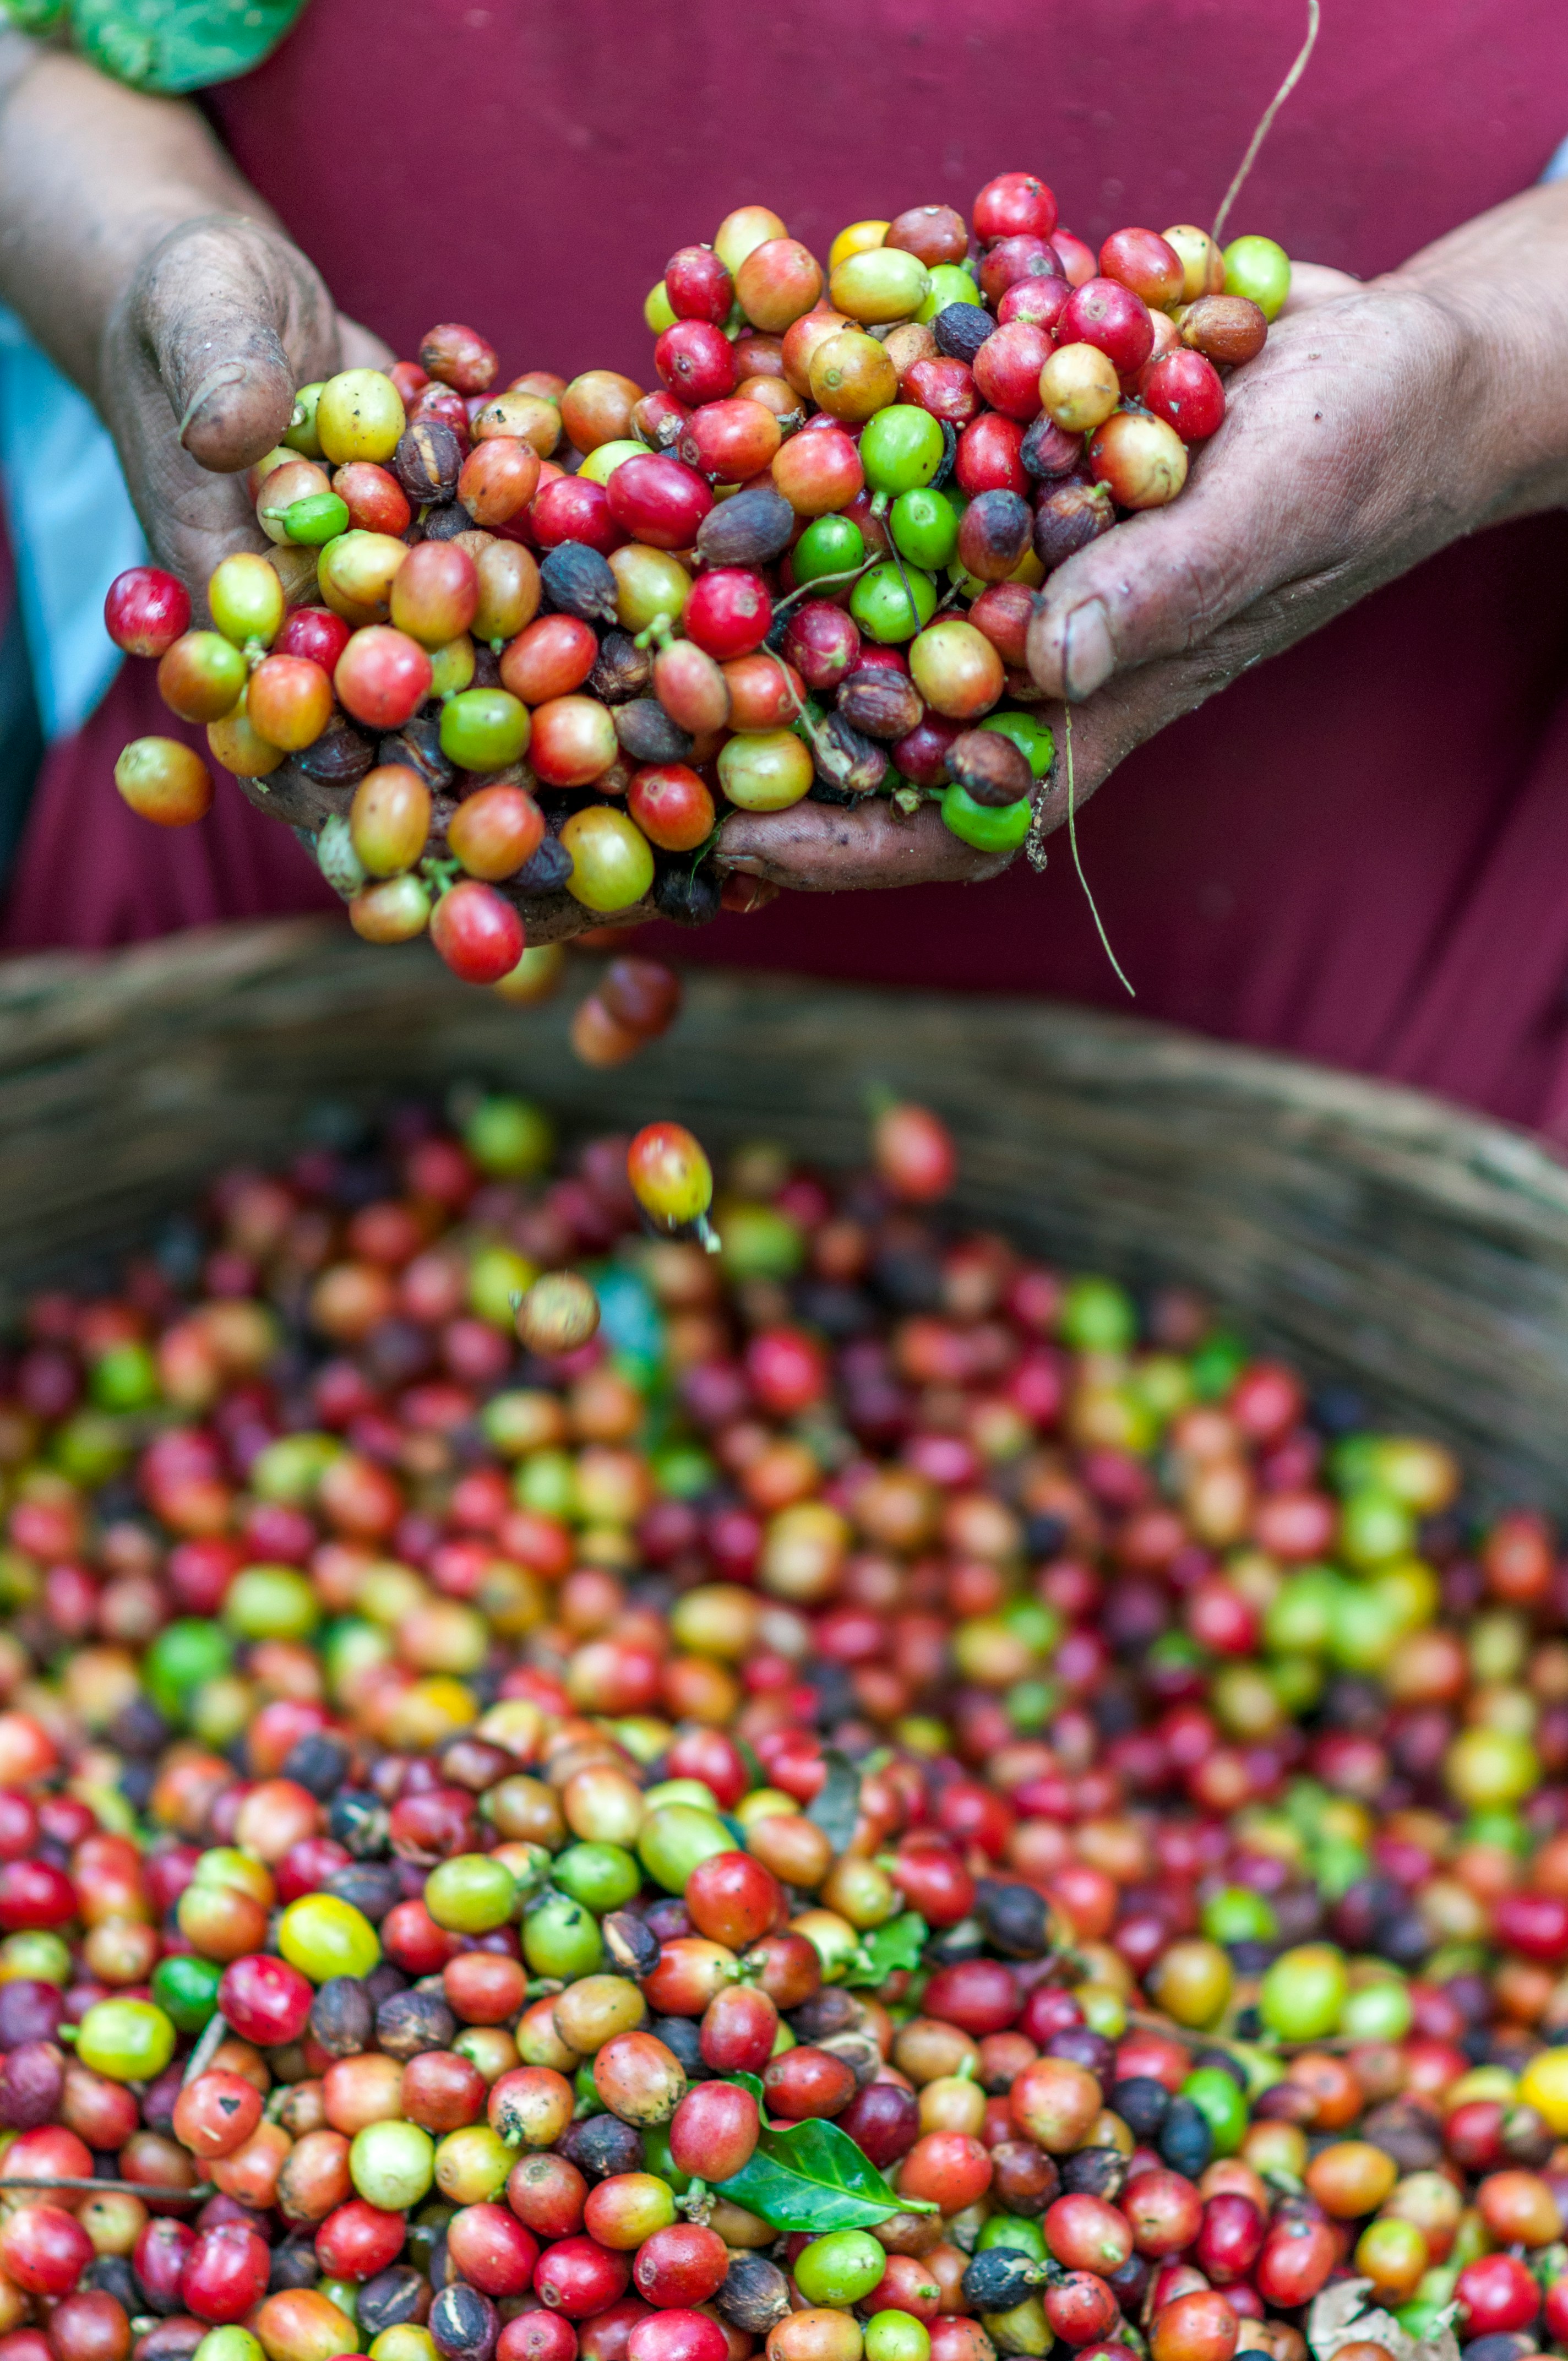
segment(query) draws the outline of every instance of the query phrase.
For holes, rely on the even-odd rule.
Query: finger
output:
[[[1047,697],[1081,702],[1098,692],[1114,675],[1157,656],[1190,649],[1261,593],[1274,568],[1277,520],[1255,495],[1234,436],[1222,448],[1217,446],[1179,500],[1166,509],[1133,516],[1065,562],[1049,577],[1031,619],[1027,642],[1028,668]]]
[[[1442,406],[1425,391],[1441,375],[1426,307],[1361,289],[1279,323],[1262,353],[1228,381],[1228,412],[1218,434],[1194,456],[1189,485],[1169,506],[1133,516],[1056,568],[1042,591],[1029,634],[1029,666],[1047,695],[1083,700],[1126,667],[1193,649],[1258,598],[1332,568],[1381,564],[1361,588],[1409,562],[1432,498],[1411,499],[1411,484],[1435,483]]]
[[[294,387],[337,367],[337,324],[329,297],[311,266],[275,231],[236,216],[189,225],[163,243],[145,262],[108,326],[100,394],[153,555],[185,579],[199,602],[211,570],[231,551],[263,547],[239,468],[275,445],[291,412]]]
[[[305,285],[284,243],[260,225],[225,217],[187,228],[153,258],[140,284],[137,327],[168,394],[181,444],[201,466],[216,472],[236,472],[255,463],[281,440],[292,410],[299,363],[335,361],[338,340],[323,291]]]
[[[1356,291],[1362,283],[1351,274],[1336,268],[1292,260],[1290,290],[1280,313],[1281,318],[1293,317],[1323,302]]]
[[[877,889],[935,882],[980,882],[1006,868],[1012,854],[978,852],[951,834],[932,805],[906,818],[878,796],[852,808],[804,801],[785,811],[768,814],[734,813],[725,821],[716,855],[719,867],[762,877],[780,886],[812,893]]]

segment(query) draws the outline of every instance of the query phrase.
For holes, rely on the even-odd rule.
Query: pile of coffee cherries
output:
[[[1025,647],[1036,586],[1124,515],[1169,501],[1225,411],[1222,371],[1255,355],[1289,289],[1288,261],[1270,240],[1244,236],[1223,252],[1198,227],[1119,230],[1095,253],[1058,226],[1054,193],[1032,174],[1009,172],[980,192],[971,219],[936,204],[843,230],[823,267],[767,207],[747,206],[671,259],[647,306],[658,390],[601,368],[567,380],[534,369],[496,390],[497,352],[467,326],[441,324],[388,374],[358,368],[302,388],[285,441],[252,472],[258,525],[271,550],[225,558],[205,590],[212,628],[194,630],[186,589],[157,567],[123,574],[108,595],[106,622],[118,647],[157,660],[163,697],[266,807],[269,778],[291,758],[315,788],[308,833],[361,935],[384,943],[428,932],[449,966],[477,983],[513,975],[526,946],[517,900],[561,888],[587,910],[706,921],[726,900],[709,856],[722,813],[888,795],[905,814],[934,799],[953,833],[988,851],[1017,848],[1054,753]],[[125,749],[115,781],[133,808],[167,826],[200,818],[214,791],[206,762],[183,740],[150,737]],[[755,881],[734,881],[731,906],[755,906]]]
[[[41,1294],[0,1367],[0,2361],[1409,2361],[1412,2352],[1514,2361],[1568,2333],[1568,1575],[1540,1517],[1470,1518],[1446,1450],[1365,1429],[1356,1404],[1253,1356],[1191,1296],[1070,1276],[940,1218],[954,1146],[928,1113],[889,1108],[867,1172],[836,1182],[756,1145],[720,1174],[677,1124],[558,1156],[539,1109],[477,1096],[440,1119],[406,1108],[380,1134],[228,1176],[106,1295]]]

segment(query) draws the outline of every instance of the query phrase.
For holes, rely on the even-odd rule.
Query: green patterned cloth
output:
[[[239,77],[259,64],[286,35],[305,7],[308,0],[0,0],[0,17],[31,33],[65,32],[72,47],[102,71],[134,87],[167,94],[182,94]]]

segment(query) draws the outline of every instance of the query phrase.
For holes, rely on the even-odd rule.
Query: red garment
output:
[[[674,12],[585,0],[561,14],[507,0],[317,0],[262,71],[214,94],[213,111],[238,161],[318,262],[342,304],[407,351],[435,319],[468,318],[499,341],[504,370],[612,365],[651,379],[640,302],[674,246],[707,235],[734,202],[768,201],[820,255],[844,222],[935,199],[962,205],[998,170],[1036,169],[1058,189],[1065,223],[1093,241],[1122,223],[1207,219],[1303,29],[1298,0],[801,0],[784,11],[696,0]],[[1487,533],[1431,563],[1141,750],[1087,813],[1079,840],[1107,928],[1147,1014],[1411,1080],[1568,1135],[1568,521],[1552,517]],[[1316,58],[1276,126],[1233,225],[1266,229],[1300,255],[1369,275],[1536,179],[1568,125],[1568,14],[1558,0],[1365,0],[1328,11]],[[126,680],[88,734],[54,757],[2,941],[108,941],[228,913],[315,904],[323,891],[291,840],[224,795],[203,830],[164,840],[123,815],[108,781],[110,755],[148,689]],[[1058,837],[1043,882],[1020,867],[986,887],[781,901],[761,915],[670,939],[685,954],[905,982],[1037,990],[1122,1005]]]

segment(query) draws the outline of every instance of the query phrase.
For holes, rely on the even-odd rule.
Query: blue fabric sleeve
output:
[[[23,624],[43,730],[50,742],[78,730],[105,693],[121,661],[102,623],[104,598],[116,574],[145,559],[145,544],[111,439],[93,407],[32,342],[14,314],[0,309],[0,469],[10,527]]]

